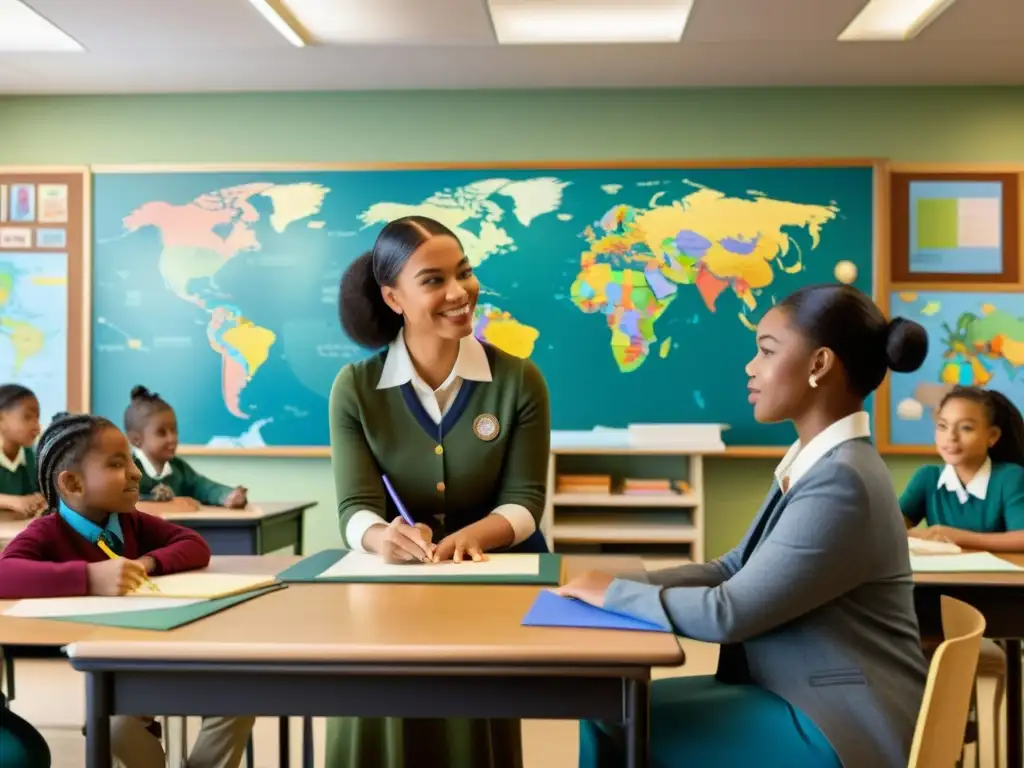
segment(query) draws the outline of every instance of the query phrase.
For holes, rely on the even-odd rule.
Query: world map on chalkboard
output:
[[[777,445],[793,439],[789,427],[756,425],[747,405],[743,367],[754,351],[753,329],[772,304],[802,285],[843,280],[870,293],[872,277],[872,169],[868,167],[770,167],[713,169],[332,170],[108,173],[95,176],[92,409],[120,421],[132,385],[145,383],[177,409],[182,443],[230,449],[328,445],[327,398],[336,373],[344,364],[371,354],[343,336],[337,318],[338,284],[346,265],[369,247],[385,222],[414,212],[440,220],[457,233],[482,285],[474,326],[478,338],[537,363],[549,381],[554,429],[582,429],[642,422],[717,422],[730,424],[730,444]]]

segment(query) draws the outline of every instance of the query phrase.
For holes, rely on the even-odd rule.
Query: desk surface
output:
[[[539,666],[610,666],[627,667],[674,666],[683,662],[682,652],[674,635],[658,633],[523,627],[520,623],[540,588],[533,586],[350,584],[301,584],[235,606],[230,610],[165,633],[100,627],[75,639],[67,654],[76,658],[154,659],[218,662],[373,664],[475,664]],[[640,566],[636,558],[600,559],[600,567],[618,572]],[[593,558],[566,558],[569,574],[595,566]]]
[[[39,619],[15,618],[5,616],[1,613],[17,601],[12,600],[0,601],[0,645],[19,645],[60,647],[80,640],[96,631],[97,627],[84,623]],[[301,559],[293,556],[244,556],[240,557],[213,557],[208,571],[260,575],[278,573]]]
[[[202,506],[196,511],[183,511],[178,509],[154,510],[148,507],[155,502],[147,502],[146,512],[161,517],[167,521],[193,523],[215,521],[219,522],[268,520],[283,515],[303,511],[316,505],[315,501],[294,501],[292,502],[263,502],[253,503],[242,509],[229,509],[224,507]]]
[[[914,580],[915,586],[980,587],[1011,587],[1024,588],[1024,571],[1019,572],[959,573],[914,573]],[[999,557],[1024,568],[1024,553],[995,553]]]

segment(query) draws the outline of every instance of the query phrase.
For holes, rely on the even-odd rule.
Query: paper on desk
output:
[[[161,597],[141,597],[128,600],[123,597],[89,597],[25,599],[18,601],[3,612],[5,616],[28,618],[54,618],[72,616],[97,615],[184,607],[204,601],[199,599],[180,599]]]
[[[549,590],[541,590],[530,609],[522,621],[523,626],[555,627],[643,631],[667,633],[669,630],[647,621],[605,610],[575,599],[560,596]]]
[[[962,551],[960,547],[954,543],[914,538],[912,537],[908,539],[910,552],[914,555],[958,554]]]
[[[133,597],[133,602],[143,599],[172,599],[176,598],[199,599],[215,599],[256,590],[276,583],[275,576],[216,573],[195,571],[152,577],[152,581],[159,587],[160,593],[154,593],[144,585],[126,597]],[[173,607],[167,604],[163,607]]]
[[[976,552],[976,553],[944,555],[940,554],[920,555],[914,554],[910,555],[912,570],[921,573],[968,573],[991,572],[1011,572],[1024,571],[1021,567],[986,552]]]
[[[457,564],[450,562],[431,564],[390,564],[383,561],[379,555],[359,552],[350,552],[332,566],[320,574],[318,578],[355,577],[421,577],[426,581],[432,577],[445,576],[493,576],[538,575],[540,565],[539,555],[534,554],[490,554],[485,562],[474,562],[467,560]]]

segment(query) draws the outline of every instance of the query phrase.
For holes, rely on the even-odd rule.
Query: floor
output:
[[[84,764],[84,741],[80,728],[84,720],[84,686],[82,678],[65,663],[56,661],[22,661],[17,663],[17,698],[11,707],[41,730],[50,745],[53,756],[52,768],[81,768]],[[524,726],[525,768],[573,768],[577,759],[577,729],[575,721],[525,721]],[[695,675],[713,673],[717,662],[718,646],[683,640],[687,663],[683,668],[654,670],[656,678],[682,674]],[[254,732],[257,768],[277,768],[277,720],[259,719]],[[982,725],[982,758],[979,768],[999,768],[991,754],[991,708],[992,691],[983,680],[979,685],[980,718]],[[299,766],[301,757],[301,721],[292,719],[292,765]],[[322,766],[324,720],[314,720],[314,731],[318,746],[317,768]],[[189,723],[189,733],[194,735],[198,727],[198,719]],[[177,768],[176,751],[172,748],[172,765]]]

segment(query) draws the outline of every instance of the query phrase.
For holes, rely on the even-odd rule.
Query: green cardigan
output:
[[[197,472],[182,458],[175,456],[168,463],[172,470],[171,474],[161,479],[154,478],[147,474],[138,458],[133,459],[142,473],[140,484],[140,499],[145,500],[152,500],[155,487],[164,485],[170,488],[176,496],[190,497],[205,505],[221,506],[234,488],[213,481]]]
[[[330,396],[330,430],[333,470],[343,539],[349,518],[360,510],[372,511],[390,522],[399,512],[387,495],[380,474],[386,474],[411,517],[432,527],[435,540],[479,520],[502,504],[519,504],[530,511],[539,525],[545,502],[550,439],[550,414],[548,388],[539,369],[530,362],[485,345],[491,366],[492,382],[464,380],[453,404],[438,426],[425,411],[410,384],[377,390],[387,351],[345,366],[336,377]]]
[[[18,496],[24,496],[39,493],[36,459],[33,449],[26,447],[24,451],[24,462],[13,472],[0,466],[0,494]]]
[[[1024,468],[1015,464],[992,462],[991,472],[984,500],[970,495],[962,505],[955,493],[937,485],[944,467],[931,465],[922,467],[915,473],[899,500],[903,515],[915,525],[925,520],[929,526],[940,525],[980,533],[999,533],[1024,529]]]

